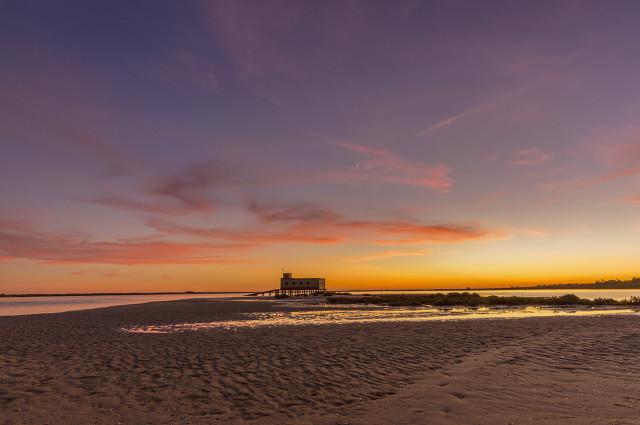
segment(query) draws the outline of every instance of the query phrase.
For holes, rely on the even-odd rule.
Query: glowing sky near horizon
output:
[[[24,1],[0,1],[0,292],[61,292],[267,289],[275,286],[282,267],[300,275],[324,275],[332,288],[473,287],[631,277],[640,273],[640,54],[640,3],[631,1],[321,1]]]

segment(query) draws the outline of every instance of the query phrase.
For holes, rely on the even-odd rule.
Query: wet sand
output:
[[[191,300],[123,306],[56,314],[0,318],[0,424],[282,424],[640,424],[640,316],[577,317],[354,324],[312,326],[243,328],[235,330],[214,329],[166,334],[142,334],[123,332],[121,328],[143,325],[238,319],[241,312],[272,312],[288,308],[279,303]]]

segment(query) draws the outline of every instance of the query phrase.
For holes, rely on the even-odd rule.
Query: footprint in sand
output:
[[[462,400],[465,398],[465,394],[460,392],[454,392],[450,394],[452,395],[457,398],[457,399]]]

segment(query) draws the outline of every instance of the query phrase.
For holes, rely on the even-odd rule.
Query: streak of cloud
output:
[[[504,233],[473,224],[459,224],[443,223],[429,224],[406,219],[362,220],[349,219],[334,211],[309,203],[281,204],[272,204],[266,205],[253,202],[248,205],[248,209],[258,217],[260,223],[239,228],[197,226],[178,223],[170,220],[155,218],[148,220],[148,225],[161,234],[171,237],[187,237],[199,240],[245,244],[253,244],[261,246],[282,243],[333,244],[367,241],[385,245],[398,245],[424,243],[458,243],[499,238],[504,237]]]
[[[439,191],[447,191],[451,189],[454,183],[453,179],[450,177],[451,169],[448,165],[441,164],[437,165],[427,165],[405,159],[387,149],[374,148],[359,144],[344,142],[336,142],[337,145],[364,158],[359,164],[359,170],[333,174],[346,180],[352,179],[357,180],[376,180],[427,188]]]
[[[85,264],[96,263],[126,265],[151,264],[209,264],[242,262],[246,261],[246,252],[252,246],[245,244],[182,243],[161,240],[145,241],[94,241],[88,235],[78,232],[57,232],[40,229],[30,223],[18,220],[0,218],[0,257],[29,259],[54,264],[62,264],[66,263]]]
[[[473,113],[488,107],[484,105],[479,105],[481,106],[474,107],[457,114],[450,116],[444,118],[432,124],[419,132],[418,135],[425,136],[440,129],[447,127],[454,124],[461,119]]]
[[[366,262],[382,260],[393,258],[404,257],[414,257],[423,256],[428,254],[428,252],[422,251],[393,250],[388,250],[390,251],[385,251],[367,255],[349,257],[347,260],[351,262]]]
[[[406,219],[364,220],[353,220],[325,208],[313,207],[309,204],[304,204],[302,210],[299,204],[271,205],[261,205],[255,203],[251,205],[251,210],[265,223],[273,222],[292,223],[299,229],[311,232],[321,232],[326,235],[339,235],[347,240],[369,239],[372,237],[380,243],[397,244],[428,242],[462,242],[472,240],[489,239],[498,236],[499,232],[471,224],[465,225],[445,223],[429,224]],[[401,238],[389,241],[388,237]],[[311,221],[306,219],[312,217]]]
[[[637,205],[640,205],[640,195],[638,195],[636,196],[629,197],[625,200],[629,203]]]
[[[513,153],[509,161],[509,164],[515,166],[535,166],[542,165],[548,163],[553,160],[554,156],[552,153],[546,152],[536,148],[528,148],[519,150]]]
[[[40,146],[52,147],[64,150],[68,154],[80,153],[92,159],[109,175],[120,175],[141,166],[140,161],[118,147],[108,136],[110,121],[116,112],[113,106],[98,96],[90,95],[98,84],[79,69],[62,65],[39,50],[26,49],[39,59],[28,72],[7,67],[0,69],[0,115],[2,119],[0,126],[0,136]],[[41,73],[40,69],[47,69],[46,75]]]

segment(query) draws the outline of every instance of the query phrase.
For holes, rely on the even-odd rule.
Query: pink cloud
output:
[[[478,206],[483,207],[494,205],[505,199],[507,194],[503,191],[494,191],[478,196],[474,202],[474,204]]]
[[[355,262],[365,262],[381,260],[392,258],[403,257],[408,257],[423,256],[429,253],[428,252],[422,251],[393,250],[392,250],[367,255],[357,256],[352,257],[348,258],[348,261]]]
[[[195,213],[212,213],[216,207],[216,198],[225,192],[237,193],[239,188],[252,188],[264,186],[293,185],[312,183],[386,182],[426,188],[438,191],[446,191],[451,189],[453,181],[449,175],[451,170],[447,165],[426,165],[405,159],[387,150],[373,148],[358,144],[339,142],[337,145],[363,158],[354,170],[334,169],[328,171],[287,167],[276,169],[267,168],[263,163],[260,167],[240,164],[224,164],[217,161],[203,161],[192,164],[181,170],[152,178],[140,188],[140,194],[136,196],[113,194],[104,194],[88,201],[113,208],[143,213],[169,215],[183,215]]]
[[[207,9],[218,44],[227,52],[241,77],[247,77],[283,73],[294,65],[292,57],[285,53],[286,45],[286,36],[291,30],[293,24],[298,21],[302,11],[301,5],[294,2],[289,3],[286,7],[275,8],[262,2],[238,1],[230,1],[222,0],[207,4]]]
[[[429,224],[406,219],[364,220],[351,220],[331,210],[307,203],[276,205],[266,205],[251,203],[248,208],[258,217],[260,223],[237,229],[214,227],[205,227],[181,224],[167,220],[153,219],[148,221],[149,226],[162,234],[169,236],[191,237],[206,241],[223,241],[231,243],[252,244],[259,246],[281,243],[329,244],[355,242],[372,242],[388,245],[397,245],[421,243],[459,243],[468,241],[492,239],[504,237],[503,232],[484,228],[474,224],[453,224],[445,223]]]
[[[561,191],[569,191],[583,189],[630,177],[640,175],[640,138],[640,129],[633,127],[623,129],[614,133],[608,137],[606,142],[598,141],[591,146],[591,152],[596,161],[594,166],[596,170],[587,175],[547,182],[539,186],[544,190]]]
[[[342,219],[342,215],[328,208],[319,206],[309,202],[302,202],[289,204],[273,205],[266,206],[255,202],[250,202],[247,207],[250,211],[258,216],[262,222],[268,223],[281,222],[329,223],[335,222]]]
[[[55,232],[39,229],[27,222],[2,218],[0,222],[0,256],[11,258],[23,258],[54,263],[93,263],[116,264],[199,264],[222,263],[245,261],[245,255],[250,245],[246,244],[180,243],[160,240],[146,241],[94,241],[86,235],[78,232]]]
[[[342,238],[346,241],[373,240],[380,243],[391,244],[398,244],[428,242],[462,242],[472,240],[489,239],[499,236],[499,232],[471,224],[465,225],[444,223],[430,224],[404,219],[366,220],[355,220],[349,219],[333,211],[308,204],[262,205],[254,203],[250,209],[265,223],[289,224],[296,234],[321,234],[326,237],[332,236]]]
[[[513,232],[514,235],[523,236],[531,238],[544,238],[549,237],[550,233],[547,229],[533,228],[524,228]]]
[[[156,214],[174,214],[209,213],[215,210],[214,193],[231,188],[236,189],[241,186],[248,186],[265,184],[271,181],[270,177],[237,167],[234,171],[231,166],[214,161],[202,161],[190,165],[182,170],[153,178],[141,188],[142,194],[135,197],[109,194],[93,198],[90,202],[125,210]]]
[[[335,224],[337,227],[354,231],[368,233],[374,235],[377,243],[390,245],[401,244],[424,243],[426,242],[435,243],[445,243],[460,242],[493,238],[499,236],[499,232],[488,230],[476,225],[438,224],[427,224],[418,222],[398,221],[385,221],[377,220],[375,221],[347,221]]]
[[[257,246],[289,242],[319,244],[332,244],[345,241],[342,236],[328,234],[322,226],[312,225],[272,226],[266,229],[264,225],[247,227],[240,229],[236,229],[212,227],[202,227],[180,224],[166,220],[152,219],[147,223],[153,228],[159,232],[169,235],[187,236],[203,240],[230,241],[229,242],[251,244]]]
[[[207,264],[245,262],[252,249],[279,243],[330,244],[356,242],[372,242],[389,245],[424,243],[456,243],[501,238],[503,233],[473,224],[425,223],[405,218],[393,219],[359,220],[350,219],[330,209],[310,203],[265,205],[251,202],[247,207],[258,219],[257,223],[236,228],[210,227],[183,224],[151,217],[147,224],[157,232],[155,236],[107,241],[96,241],[85,233],[77,232],[44,230],[28,221],[0,217],[0,259],[22,258],[53,263],[74,263],[87,264],[94,263],[128,265],[143,264]]]
[[[291,242],[321,244],[333,244],[345,241],[344,237],[333,230],[331,224],[341,220],[342,216],[328,209],[319,207],[310,203],[299,203],[267,207],[253,202],[248,204],[248,210],[258,216],[260,222],[256,225],[241,228],[201,227],[180,224],[166,220],[154,219],[149,220],[148,224],[157,231],[170,235],[177,235],[193,237],[205,240],[221,240],[260,245]]]
[[[458,114],[446,117],[432,124],[418,133],[420,135],[425,136],[429,134],[442,128],[444,128],[454,124],[459,120],[475,112],[481,108],[476,107],[464,111]]]
[[[600,181],[609,181],[640,174],[640,130],[634,129],[626,132],[624,137],[628,140],[620,143],[608,144],[600,146],[599,151],[603,154],[607,161],[611,171],[602,177]]]
[[[188,203],[174,197],[165,197],[157,196],[150,200],[114,195],[106,195],[90,201],[95,203],[119,209],[137,212],[155,214],[167,214],[174,215],[185,214],[195,212],[201,212],[206,213],[214,210],[214,206],[212,202],[207,199],[202,199],[197,202],[193,199]]]
[[[439,191],[449,191],[454,183],[450,176],[451,168],[446,165],[426,165],[405,159],[390,151],[347,142],[336,142],[337,145],[364,158],[357,166],[357,170],[346,172],[333,173],[334,177],[343,178],[347,180],[362,180],[383,181],[427,188]]]
[[[542,165],[548,163],[553,160],[554,156],[552,153],[542,151],[533,147],[528,149],[522,149],[517,151],[513,153],[509,162],[512,166],[535,166]]]
[[[633,196],[626,199],[627,202],[633,204],[640,205],[640,195],[636,196]]]

